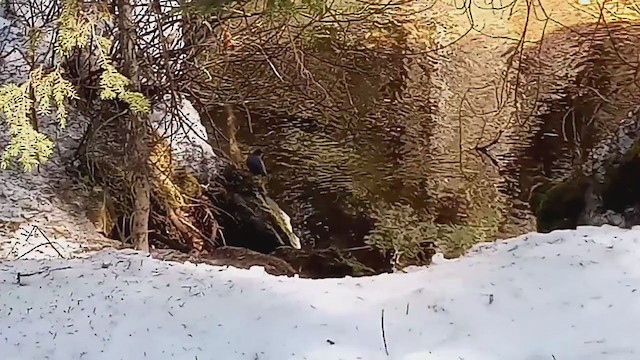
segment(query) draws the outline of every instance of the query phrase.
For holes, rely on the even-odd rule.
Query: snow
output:
[[[197,170],[210,173],[216,162],[216,156],[208,140],[207,132],[197,111],[189,100],[185,99],[176,102],[181,105],[173,111],[168,111],[171,98],[168,94],[164,99],[166,103],[159,105],[150,115],[150,119],[155,129],[156,133],[170,144],[173,156],[181,163],[199,167]]]
[[[56,148],[49,161],[33,172],[25,173],[20,169],[0,171],[0,259],[31,258],[53,258],[77,256],[79,252],[108,241],[98,234],[86,215],[86,206],[82,201],[87,195],[61,164],[74,153],[87,121],[73,112],[73,117],[65,129],[60,129],[53,116],[40,116],[40,130],[54,140]],[[0,84],[25,81],[28,71],[28,64],[24,57],[27,40],[24,27],[20,24],[0,17]],[[4,149],[9,140],[9,133],[4,123],[4,119],[0,118],[0,149]]]
[[[18,229],[14,232],[13,236],[0,239],[0,259],[18,259],[22,258],[35,259],[49,259],[57,257],[68,258],[73,256],[81,250],[81,246],[76,242],[64,236],[65,228],[61,227],[54,227],[55,237],[48,236],[45,231],[36,225],[28,225],[20,222]]]
[[[438,259],[433,266],[404,273],[386,274],[372,277],[316,280],[269,276],[260,267],[248,270],[158,261],[133,252],[101,251],[86,259],[6,261],[0,264],[0,345],[4,359],[246,359],[275,360],[312,359],[323,360],[354,359],[443,360],[462,359],[485,360],[505,359],[542,360],[637,359],[640,312],[640,228],[627,230],[604,226],[541,234],[528,234],[512,240],[478,245],[467,256],[453,260]],[[385,352],[381,328],[383,310],[388,357]],[[21,285],[16,284],[17,273],[21,274]]]

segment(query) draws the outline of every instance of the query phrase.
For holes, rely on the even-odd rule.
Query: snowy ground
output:
[[[0,347],[3,359],[155,359],[288,360],[309,359],[490,360],[542,360],[639,359],[640,350],[640,290],[640,228],[629,230],[605,227],[553,232],[545,235],[531,234],[512,240],[480,245],[468,256],[455,260],[440,260],[432,267],[405,273],[363,278],[312,280],[269,276],[259,268],[248,270],[161,262],[130,252],[99,252],[89,259],[8,261],[0,264]],[[388,357],[383,342],[381,320],[383,310]],[[23,274],[17,286],[17,273]]]
[[[69,257],[105,241],[86,216],[86,189],[82,189],[65,171],[62,159],[73,155],[77,142],[82,136],[83,126],[81,118],[73,117],[65,129],[60,129],[52,118],[44,116],[40,118],[41,130],[55,141],[56,148],[50,160],[36,171],[25,173],[18,169],[0,171],[0,259],[56,257]],[[28,73],[28,67],[24,56],[27,39],[24,28],[18,24],[0,17],[0,84],[9,83],[23,83]],[[0,119],[0,151],[8,144],[8,131],[4,123],[4,119]]]

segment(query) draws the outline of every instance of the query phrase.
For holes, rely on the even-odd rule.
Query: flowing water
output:
[[[484,44],[484,53],[477,53],[478,39],[471,37],[461,40],[444,65],[437,69],[421,64],[418,70],[424,78],[414,77],[407,93],[433,85],[435,81],[429,71],[439,71],[446,85],[435,98],[440,102],[417,101],[407,107],[387,105],[385,113],[355,121],[345,120],[328,122],[321,119],[251,113],[249,118],[237,110],[239,130],[236,137],[246,152],[258,147],[263,149],[265,163],[269,172],[268,189],[270,194],[291,217],[294,227],[307,247],[325,248],[332,245],[341,248],[361,248],[365,238],[377,226],[370,213],[402,204],[411,209],[408,217],[415,215],[425,222],[451,226],[460,231],[470,228],[478,229],[467,242],[475,242],[513,236],[535,230],[535,222],[527,201],[532,187],[545,179],[559,180],[571,175],[608,124],[613,124],[638,99],[623,92],[613,93],[612,84],[622,85],[620,89],[637,89],[633,79],[626,75],[638,58],[617,59],[612,55],[617,43],[605,39],[612,27],[595,34],[604,37],[591,44],[594,56],[604,59],[590,64],[589,72],[574,74],[575,85],[562,73],[558,75],[554,66],[579,67],[575,56],[567,49],[554,50],[562,46],[579,46],[580,42],[562,33],[548,40],[546,45],[529,51],[531,72],[523,77],[521,101],[537,100],[533,107],[511,104],[511,110],[496,100],[498,91],[468,83],[471,75],[480,84],[494,83],[500,89],[505,59],[494,56],[509,47],[502,40]],[[356,99],[372,98],[371,85],[380,78],[353,87]],[[535,115],[526,122],[516,122],[509,128],[503,127],[518,106],[518,112]],[[475,74],[469,75],[465,67],[471,57],[484,66]],[[551,78],[540,83],[535,81],[538,69],[549,71]],[[482,107],[499,109],[482,114],[470,105],[460,105],[480,102]],[[452,244],[452,255],[460,254],[466,244]],[[417,224],[394,218],[400,226],[410,229]],[[221,115],[213,120],[219,128],[224,129],[226,120]],[[585,95],[579,85],[595,88],[595,94]],[[542,89],[546,92],[539,99],[530,91]],[[566,83],[562,87],[557,86],[555,75]],[[498,142],[491,143],[496,133],[502,134]],[[486,144],[492,145],[488,151],[478,151]]]
[[[438,176],[453,179],[465,178],[467,182],[474,182],[459,163],[428,154],[428,127],[424,139],[424,153],[413,169],[424,168],[424,172],[413,173],[408,180],[406,166],[413,159],[408,157],[404,129],[400,127],[368,126],[347,131],[308,120],[289,117],[260,117],[253,114],[251,130],[243,123],[236,137],[242,144],[252,144],[244,150],[260,148],[265,152],[263,157],[269,173],[268,192],[291,217],[306,246],[324,248],[332,245],[342,248],[357,248],[363,245],[364,238],[376,225],[369,215],[369,210],[383,204],[404,203],[419,211],[424,210],[434,222],[441,224],[465,224],[474,222],[473,216],[479,217],[486,216],[481,212],[470,213],[468,203],[473,201],[463,187],[458,193],[447,190],[438,194],[437,184],[430,180],[430,174],[438,172]],[[481,194],[486,191],[488,203],[497,197],[490,189],[499,189],[497,196],[505,202],[508,213],[499,226],[499,235],[508,236],[534,229],[530,213],[520,194],[524,192],[520,183],[507,181],[517,178],[524,166],[529,167],[527,175],[541,172],[538,164],[518,155],[498,159],[510,168],[503,172],[489,162],[485,164],[478,184]],[[557,143],[552,148],[544,144],[537,150],[520,144],[522,148],[542,155],[542,151],[561,152],[567,147],[561,139],[556,137]],[[477,174],[479,154],[473,163],[474,170]]]

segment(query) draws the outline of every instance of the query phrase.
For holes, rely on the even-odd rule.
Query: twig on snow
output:
[[[23,277],[27,277],[41,274],[46,273],[47,275],[54,271],[62,270],[71,269],[71,266],[67,266],[63,267],[55,268],[51,269],[47,268],[42,270],[30,273],[22,273],[18,272],[16,278],[16,284],[22,286],[26,285],[22,283],[21,280]]]
[[[32,248],[18,257],[16,260],[19,260],[30,253],[43,246],[49,245],[46,243],[41,243]]]
[[[382,309],[381,314],[381,328],[383,343],[386,355],[389,356],[388,348],[386,338],[384,324],[384,309]]]
[[[50,245],[52,249],[53,248],[60,258],[64,258],[64,257],[45,234],[38,226],[34,225],[33,226],[26,238],[25,241],[28,241],[35,231],[37,230],[47,242],[45,243],[40,244],[34,247],[25,253],[19,256],[17,259],[18,260],[22,258],[35,250],[40,247],[46,245]]]

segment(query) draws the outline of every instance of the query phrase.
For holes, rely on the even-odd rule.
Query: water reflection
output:
[[[488,215],[475,205],[475,197],[484,196],[486,202],[494,202],[497,194],[498,172],[489,165],[485,173],[472,175],[461,168],[459,163],[432,156],[428,153],[429,127],[421,127],[419,135],[400,122],[385,124],[375,120],[358,122],[347,129],[302,118],[252,115],[252,127],[242,126],[237,135],[239,141],[246,145],[244,151],[259,147],[265,150],[264,160],[269,172],[268,189],[271,195],[292,217],[292,221],[307,247],[325,248],[332,245],[341,248],[361,248],[365,237],[376,226],[370,216],[371,210],[398,203],[408,205],[426,221],[451,225],[480,224]],[[432,172],[446,172],[449,180],[464,179],[459,193],[446,189],[439,193],[438,183],[429,179]],[[239,116],[240,124],[247,120]],[[221,119],[218,126],[225,127]],[[493,179],[487,178],[487,174],[492,174]]]
[[[478,55],[479,37],[468,36],[451,49],[450,64],[439,69],[440,83],[435,81],[426,62],[416,66],[400,64],[408,69],[400,77],[407,82],[402,90],[406,100],[399,96],[383,104],[381,93],[371,94],[371,81],[350,77],[352,92],[364,114],[356,120],[349,114],[333,114],[333,121],[251,112],[251,120],[237,111],[240,128],[237,136],[246,151],[259,146],[265,150],[264,160],[269,170],[268,190],[277,202],[289,213],[306,246],[323,248],[333,245],[343,248],[361,247],[364,237],[376,227],[370,212],[395,204],[408,205],[424,222],[451,226],[450,230],[434,229],[436,236],[448,236],[457,241],[481,241],[513,236],[536,229],[527,201],[531,188],[542,181],[560,180],[575,173],[595,142],[606,136],[615,120],[628,111],[628,106],[639,101],[633,77],[619,79],[607,66],[631,75],[638,58],[616,59],[612,43],[603,36],[621,30],[626,40],[637,39],[637,30],[610,24],[608,29],[597,30],[598,40],[592,43],[594,53],[585,52],[582,59],[565,49],[567,44],[581,44],[582,37],[569,31],[548,36],[543,45],[526,50],[518,70],[505,79],[505,59],[494,56],[509,46],[504,40],[481,38],[488,49]],[[519,80],[518,102],[495,95],[504,87],[513,90],[515,78]],[[478,144],[489,143],[499,133],[503,134],[488,155],[474,150]],[[581,62],[590,55],[597,59],[582,71]],[[561,69],[576,68],[569,81]],[[223,116],[215,118],[219,128],[226,128]],[[613,82],[627,90],[613,94]],[[470,84],[470,71],[482,87]],[[482,58],[479,63],[469,64],[469,58]],[[583,88],[596,89],[591,93],[584,93]],[[584,33],[594,30],[585,25]],[[475,70],[464,66],[481,66]],[[468,229],[474,230],[470,239]]]

